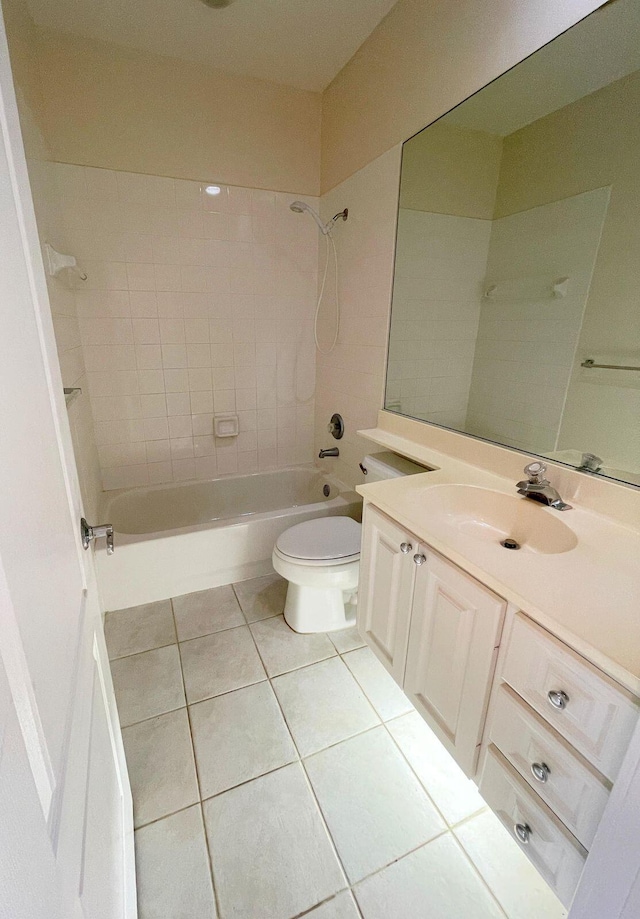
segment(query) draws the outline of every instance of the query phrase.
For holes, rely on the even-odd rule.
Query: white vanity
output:
[[[515,482],[443,454],[405,442],[404,455],[438,468],[429,473],[358,487],[365,500],[358,619],[360,633],[467,775],[477,782],[483,796],[563,902],[569,905],[640,711],[640,533],[577,505],[565,514],[516,496]],[[389,449],[400,449],[402,439],[378,429],[363,434]],[[517,552],[500,545],[504,537],[514,537],[522,547]],[[620,578],[612,591],[612,560]]]

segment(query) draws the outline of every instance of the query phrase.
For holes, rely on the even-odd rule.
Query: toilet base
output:
[[[289,582],[284,613],[285,620],[294,631],[301,633],[310,633],[335,631],[347,628],[354,625],[356,620],[356,592],[352,590],[344,590],[334,587],[327,588],[304,586]]]

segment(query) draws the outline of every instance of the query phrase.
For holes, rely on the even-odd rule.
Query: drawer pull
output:
[[[548,692],[548,699],[551,705],[558,710],[564,710],[569,702],[569,697],[563,690],[552,690]]]
[[[544,763],[535,762],[531,764],[531,773],[536,780],[541,783],[546,783],[548,779],[551,769]]]
[[[530,838],[532,831],[528,824],[515,823],[514,828],[514,834],[519,842],[525,845],[529,843]]]
[[[423,554],[416,554],[413,556],[413,560],[416,565],[419,566],[423,565],[426,561],[426,556]]]
[[[413,547],[411,543],[403,542],[400,546],[400,550],[402,554],[409,554],[412,550]]]

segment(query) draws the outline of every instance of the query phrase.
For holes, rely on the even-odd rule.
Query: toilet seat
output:
[[[306,566],[316,567],[326,567],[334,565],[345,565],[359,560],[360,553],[361,525],[350,517],[334,516],[313,519],[294,526],[285,531],[276,542],[275,553],[284,560],[288,559]]]

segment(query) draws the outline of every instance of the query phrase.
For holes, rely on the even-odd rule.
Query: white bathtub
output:
[[[95,554],[100,592],[105,610],[120,609],[267,574],[272,571],[271,556],[275,541],[282,532],[295,524],[318,516],[345,515],[360,519],[361,498],[336,480],[308,467],[299,467],[280,471],[222,478],[208,481],[147,487],[104,493],[100,520],[113,524],[115,532],[115,553],[108,557],[102,544]]]

